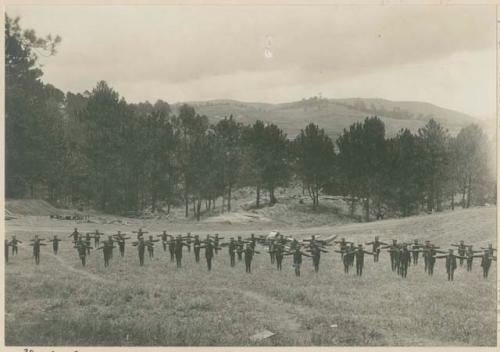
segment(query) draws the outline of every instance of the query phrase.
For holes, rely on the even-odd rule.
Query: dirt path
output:
[[[109,282],[98,275],[94,274],[83,269],[78,269],[72,266],[67,262],[60,256],[56,255],[52,252],[48,252],[42,254],[47,255],[59,262],[60,266],[61,267],[66,270],[75,273],[79,275],[82,275],[93,281],[103,283]],[[26,250],[28,251],[32,248],[23,247],[19,246],[19,250],[21,251]]]
[[[248,291],[238,290],[237,292],[244,296],[257,302],[261,305],[265,306],[267,311],[270,313],[270,316],[279,317],[277,327],[279,331],[277,332],[297,332],[301,331],[301,324],[297,320],[297,315],[290,312],[299,307],[292,306],[292,305],[278,300],[272,297],[263,295],[253,291]]]
[[[97,275],[89,272],[85,270],[75,268],[65,261],[63,258],[52,253],[49,254],[58,261],[64,269],[84,276],[93,281],[103,283],[107,283],[108,281]]]
[[[255,302],[267,312],[269,316],[274,317],[273,322],[274,329],[270,329],[275,333],[298,336],[305,332],[298,320],[300,313],[304,314],[310,309],[299,305],[293,305],[270,296],[259,293],[254,291],[237,289],[236,291],[232,291]],[[62,269],[76,274],[80,276],[84,276],[92,281],[100,283],[110,283],[110,281],[106,280],[100,276],[87,271],[86,268],[76,268],[69,263],[62,257],[51,252],[47,252],[46,254],[57,261]],[[215,288],[212,291],[218,291],[225,292],[227,289]],[[29,248],[23,247],[19,247],[23,250],[29,250]]]
[[[304,337],[310,333],[301,325],[300,320],[301,315],[305,316],[316,310],[314,307],[308,307],[298,304],[293,304],[285,302],[268,295],[263,294],[250,290],[233,289],[232,287],[231,292],[251,300],[258,304],[260,307],[264,307],[268,321],[266,323],[272,323],[272,327],[268,328],[273,333],[294,338],[298,340]],[[212,291],[226,292],[226,289],[216,288]]]

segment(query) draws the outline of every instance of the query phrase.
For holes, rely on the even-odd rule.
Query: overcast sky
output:
[[[46,81],[65,91],[80,92],[92,89],[98,80],[105,80],[130,102],[164,100],[171,102],[217,99],[235,99],[244,101],[281,102],[293,101],[321,93],[326,98],[359,97],[377,97],[395,100],[412,100],[425,101],[471,114],[478,117],[493,117],[495,112],[496,39],[495,30],[495,8],[491,6],[365,6],[204,6],[9,6],[6,12],[12,16],[21,16],[22,28],[33,28],[40,34],[59,34],[62,38],[57,55],[43,60]]]

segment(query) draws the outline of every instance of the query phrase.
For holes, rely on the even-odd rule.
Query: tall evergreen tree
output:
[[[351,197],[354,205],[354,198],[359,198],[363,200],[365,212],[365,220],[370,221],[370,205],[373,200],[376,200],[377,212],[381,208],[382,188],[381,186],[385,172],[386,145],[385,144],[385,127],[382,121],[376,117],[366,118],[363,123],[355,123],[338,138],[337,143],[339,150],[339,168],[344,175],[343,178],[346,182],[344,189]]]
[[[419,202],[421,198],[422,191],[421,172],[421,156],[418,147],[417,139],[407,128],[399,132],[396,137],[389,140],[387,144],[387,160],[388,164],[387,168],[388,172],[384,189],[386,201],[392,209],[399,211],[402,216],[408,216],[418,210]]]
[[[256,206],[260,207],[261,190],[266,189],[269,194],[269,204],[272,205],[277,202],[275,191],[277,187],[283,187],[287,185],[290,177],[288,149],[288,140],[285,133],[278,127],[273,124],[266,124],[258,119],[253,125],[243,129],[242,139],[242,143],[244,151],[244,166],[241,172],[245,174],[245,184],[251,185],[256,187]]]
[[[229,118],[225,118],[219,121],[215,126],[215,131],[221,143],[222,163],[222,173],[225,197],[227,198],[227,211],[231,211],[231,203],[232,191],[237,181],[240,171],[242,160],[242,126],[234,120],[232,114]]]
[[[277,200],[275,194],[276,187],[283,187],[288,185],[289,177],[290,176],[288,164],[288,140],[286,134],[277,126],[273,124],[268,124],[264,130],[264,138],[262,142],[264,148],[262,151],[262,159],[263,165],[261,178],[263,182],[263,186],[269,191],[269,199],[270,205],[276,204]]]
[[[261,203],[261,192],[263,183],[263,179],[262,179],[264,164],[261,159],[262,159],[263,143],[265,126],[262,121],[258,120],[253,125],[247,126],[243,129],[242,136],[242,144],[244,153],[243,156],[243,166],[240,175],[241,180],[240,183],[246,185],[256,187],[256,208],[260,207]]]
[[[418,138],[422,160],[422,170],[426,171],[422,174],[422,178],[427,205],[427,210],[431,211],[435,210],[442,211],[442,203],[444,196],[444,191],[449,175],[448,171],[449,156],[447,150],[447,145],[449,136],[447,131],[437,122],[431,118],[428,123],[422,128],[418,130]]]
[[[462,192],[462,205],[467,208],[470,207],[475,196],[481,202],[480,198],[484,198],[484,191],[483,187],[491,178],[487,163],[488,157],[488,138],[477,124],[472,124],[461,129],[456,138],[455,146],[456,154],[455,158],[457,178]]]
[[[317,209],[319,202],[319,194],[325,184],[333,177],[332,173],[335,154],[332,140],[326,134],[324,129],[320,129],[317,125],[310,123],[300,133],[295,139],[291,145],[293,163],[295,172],[298,174],[306,188],[313,202],[313,210]]]
[[[12,19],[6,14],[5,21],[5,119],[6,144],[5,149],[6,179],[6,197],[24,197],[28,192],[31,197],[35,197],[35,187],[40,184],[47,185],[48,181],[52,185],[57,181],[46,179],[55,175],[47,169],[55,165],[56,157],[60,157],[58,144],[62,143],[59,129],[61,117],[57,107],[61,100],[60,92],[51,86],[45,86],[40,80],[43,74],[38,61],[38,52],[42,52],[46,55],[55,55],[57,44],[62,40],[58,36],[53,38],[49,35],[44,38],[37,36],[34,30],[22,30],[19,18]],[[55,144],[53,149],[50,144]]]
[[[126,146],[132,144],[136,153],[140,153],[143,141],[138,138],[131,140],[127,140],[126,131],[130,129],[129,122],[132,116],[125,101],[120,99],[118,93],[108,86],[106,82],[102,81],[92,90],[82,117],[86,129],[85,133],[86,137],[84,149],[84,153],[89,162],[90,169],[89,180],[92,186],[91,193],[98,209],[105,211],[114,211],[123,207],[123,195],[120,191],[119,186],[126,176],[123,171],[130,171],[125,168],[125,158],[131,158],[130,154],[124,155],[123,151],[127,150]],[[135,177],[143,172],[141,165],[135,165]]]
[[[194,184],[198,178],[197,159],[203,145],[203,138],[209,126],[208,117],[197,115],[194,108],[186,104],[180,107],[178,122],[179,133],[180,139],[178,147],[178,153],[179,165],[183,180],[185,211],[185,216],[189,217],[189,203],[191,194],[195,195],[194,199],[199,199],[199,189],[191,189],[195,186]]]

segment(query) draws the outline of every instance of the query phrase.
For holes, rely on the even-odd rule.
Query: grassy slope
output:
[[[268,122],[274,123],[283,128],[290,138],[294,138],[308,123],[313,122],[324,128],[329,135],[334,139],[345,129],[355,122],[363,120],[368,116],[376,114],[359,110],[354,107],[347,107],[341,103],[353,103],[356,99],[324,99],[319,102],[296,102],[280,104],[270,104],[250,103],[228,100],[201,102],[192,102],[198,113],[209,117],[212,123],[232,114],[237,121],[247,124],[254,122],[258,119]],[[438,107],[428,103],[418,102],[397,102],[381,99],[362,99],[368,106],[372,103],[379,108],[383,106],[388,110],[398,107],[409,111],[415,115],[421,112],[424,116],[432,115],[453,133],[457,133],[460,128],[477,121],[471,116],[455,111]],[[397,119],[379,115],[386,125],[386,131],[389,136],[394,136],[401,128],[407,128],[414,132],[419,128],[425,125],[426,121],[415,119]],[[174,110],[177,114],[178,104],[174,104]]]
[[[340,255],[331,253],[323,255],[320,273],[314,274],[311,263],[306,259],[301,278],[295,279],[289,258],[285,261],[281,274],[270,265],[268,255],[262,253],[255,258],[252,275],[245,274],[243,262],[230,269],[226,250],[217,255],[212,273],[207,273],[204,263],[196,264],[191,253],[185,253],[184,268],[177,270],[160,248],[156,248],[156,259],[139,268],[136,252],[128,246],[125,259],[115,257],[110,268],[104,269],[100,254],[92,254],[87,267],[82,269],[75,252],[65,241],[58,257],[51,255],[48,247],[43,248],[41,266],[33,266],[28,247],[21,248],[19,256],[12,259],[6,268],[6,345],[253,345],[249,337],[262,329],[268,329],[278,334],[257,344],[279,345],[496,345],[496,271],[494,267],[489,279],[483,281],[477,261],[471,274],[459,267],[454,283],[446,282],[444,262],[438,262],[434,277],[425,276],[422,262],[416,267],[411,267],[407,279],[402,280],[391,272],[387,253],[375,265],[368,256],[365,266],[365,274],[362,278],[342,273]],[[450,213],[371,223],[288,231],[287,234],[335,233],[356,241],[367,241],[377,234],[383,239],[431,239],[442,247],[464,238],[478,246],[495,241],[495,207],[457,211]],[[36,231],[42,234],[35,224],[16,225],[7,222],[7,235],[15,233],[24,241]],[[206,224],[201,232],[225,229],[224,236],[249,233],[248,228],[225,227],[215,224]],[[74,223],[57,222],[60,231],[71,232]],[[93,229],[94,225],[79,225],[82,231]],[[152,223],[146,228],[160,230],[160,224]],[[118,229],[107,224],[106,231]]]

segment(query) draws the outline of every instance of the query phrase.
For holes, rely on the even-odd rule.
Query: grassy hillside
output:
[[[57,208],[53,206],[46,201],[38,199],[11,199],[5,201],[5,208],[6,214],[17,216],[21,216],[26,215],[31,216],[44,216],[53,215],[74,214],[75,211],[71,212],[70,210],[62,209]]]
[[[312,211],[312,203],[310,198],[302,194],[300,187],[280,188],[275,191],[279,202],[273,206],[268,206],[268,194],[261,194],[261,208],[255,208],[256,190],[248,187],[233,191],[232,212],[222,212],[222,200],[217,198],[216,207],[210,210],[202,209],[202,215],[200,223],[195,221],[193,211],[186,219],[184,205],[172,207],[169,214],[161,213],[150,214],[147,210],[143,217],[131,218],[103,214],[93,211],[85,211],[84,214],[89,214],[91,226],[103,226],[118,224],[141,226],[145,221],[149,224],[153,223],[190,229],[202,228],[208,224],[230,228],[235,225],[255,229],[265,229],[277,227],[293,228],[326,225],[337,225],[360,221],[362,210],[359,206],[352,217],[350,216],[349,205],[342,197],[320,196],[320,206],[316,211]],[[6,214],[10,216],[9,225],[13,227],[37,224],[39,228],[51,228],[55,230],[60,227],[64,227],[67,221],[50,220],[48,214],[67,214],[71,215],[79,212],[73,210],[61,209],[56,208],[44,201],[38,200],[25,199],[23,200],[6,200]]]
[[[56,231],[62,236],[71,232],[74,225],[82,231],[94,230],[95,224],[58,223],[57,231],[40,227],[37,222],[23,224],[7,222],[7,237],[15,234],[24,242],[19,253],[6,267],[6,298],[5,333],[7,345],[152,345],[156,346],[189,345],[417,345],[425,346],[496,345],[496,268],[486,280],[481,277],[479,263],[475,262],[471,274],[459,267],[454,282],[447,282],[444,262],[438,261],[433,278],[424,273],[422,259],[417,267],[411,267],[405,281],[391,271],[387,253],[383,254],[379,263],[374,263],[369,255],[365,260],[365,272],[363,277],[343,273],[339,253],[328,253],[323,255],[319,274],[315,274],[309,259],[305,260],[300,279],[294,276],[290,258],[285,259],[281,273],[276,270],[263,250],[254,260],[252,274],[245,274],[243,262],[231,268],[226,250],[216,255],[212,272],[207,272],[202,254],[202,263],[196,264],[192,254],[185,252],[182,268],[178,270],[158,245],[153,260],[139,268],[136,250],[127,246],[125,259],[115,254],[110,268],[104,268],[101,253],[92,253],[87,267],[82,268],[75,251],[68,241],[62,242],[59,256],[52,255],[49,247],[43,247],[41,265],[33,266],[30,249],[25,242],[36,233],[47,237]],[[463,238],[477,247],[495,241],[496,208],[476,208],[446,213],[370,223],[318,227],[285,231],[298,237],[314,234],[337,234],[357,242],[364,242],[378,235],[383,239],[429,239],[444,247]],[[202,234],[217,231],[227,238],[241,234],[246,236],[253,230],[235,225],[228,227],[218,223],[204,223],[202,227],[196,227],[194,233]],[[152,233],[164,229],[174,234],[185,227],[150,220],[141,224]],[[249,338],[265,328],[277,334],[258,343]],[[109,234],[120,229],[129,232],[137,227],[109,224],[100,228]]]
[[[454,134],[462,127],[474,122],[479,122],[475,118],[459,112],[439,107],[428,103],[418,102],[397,102],[381,99],[375,99],[353,98],[354,99],[309,99],[296,102],[279,104],[253,103],[248,103],[230,100],[216,100],[204,102],[190,102],[196,109],[198,113],[208,116],[213,123],[231,114],[239,121],[247,124],[252,123],[258,119],[273,123],[283,128],[290,138],[294,138],[307,123],[314,122],[327,131],[329,135],[335,138],[345,128],[357,121],[361,121],[368,116],[377,115],[384,121],[388,135],[394,135],[402,128],[407,128],[414,131],[423,126],[432,116],[450,130]],[[179,108],[179,104],[175,104],[174,111]]]

